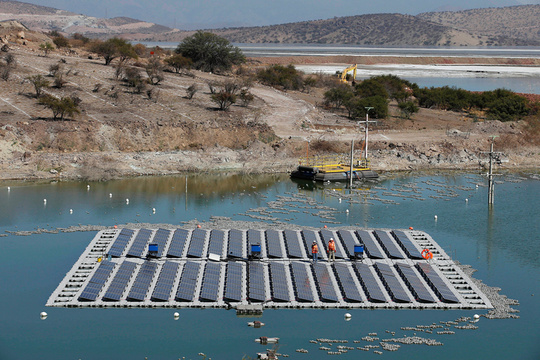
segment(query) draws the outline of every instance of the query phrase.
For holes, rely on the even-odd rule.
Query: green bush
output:
[[[263,83],[270,86],[277,86],[281,87],[285,90],[300,90],[303,86],[303,80],[302,73],[296,70],[296,68],[292,65],[285,66],[279,65],[271,65],[264,69],[259,70],[257,73],[257,79]]]

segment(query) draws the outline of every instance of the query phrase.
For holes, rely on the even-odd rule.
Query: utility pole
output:
[[[490,147],[489,158],[489,170],[487,176],[488,174],[488,203],[489,205],[493,205],[494,201],[494,185],[493,176],[498,175],[499,174],[493,174],[493,159],[501,153],[499,152],[494,152],[494,140],[496,136],[491,136],[492,139]]]
[[[351,141],[350,163],[349,184],[349,189],[352,189],[353,179],[353,172],[354,166],[353,162],[354,162],[353,158],[354,150],[354,137]]]
[[[374,108],[372,107],[365,107],[366,111],[366,120],[358,123],[365,123],[365,156],[366,164],[367,166],[368,152],[368,134],[369,134],[368,130],[368,126],[369,122],[374,122],[376,123],[378,121],[370,121],[369,118],[369,111]]]

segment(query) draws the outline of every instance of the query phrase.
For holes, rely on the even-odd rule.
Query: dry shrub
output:
[[[343,153],[348,151],[346,145],[342,143],[334,141],[328,141],[319,139],[311,142],[309,146],[310,152],[317,153]]]

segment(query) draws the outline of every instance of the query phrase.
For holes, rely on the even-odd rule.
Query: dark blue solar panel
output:
[[[346,230],[339,230],[338,233],[344,245],[344,249],[348,257],[354,257],[354,247],[355,245],[359,245],[359,242],[354,232]]]
[[[120,266],[109,286],[102,299],[108,301],[119,301],[127,286],[131,278],[136,267],[136,264],[128,261],[124,261]]]
[[[441,278],[430,264],[426,263],[417,263],[417,268],[420,269],[421,274],[441,301],[449,303],[458,303],[459,301],[455,295]]]
[[[172,257],[181,258],[183,255],[184,248],[190,234],[190,231],[182,229],[176,229],[171,240],[171,243],[168,250],[167,256]]]
[[[373,266],[375,267],[392,299],[397,302],[411,302],[410,298],[398,280],[397,277],[393,271],[391,266],[385,263],[377,263]]]
[[[203,281],[201,289],[200,298],[203,301],[209,301],[214,302],[218,300],[219,285],[221,277],[221,272],[222,264],[215,262],[207,262],[204,272]]]
[[[327,264],[321,263],[315,263],[313,266],[320,293],[320,300],[328,302],[337,302],[338,298],[336,293],[332,282]]]
[[[270,262],[271,279],[272,299],[274,301],[287,302],[291,301],[286,273],[287,272],[287,268],[285,264],[280,262]]]
[[[153,231],[146,229],[140,229],[135,238],[126,256],[135,257],[142,257],[144,253],[146,253],[148,246],[149,241]]]
[[[285,239],[285,243],[287,248],[289,257],[294,258],[301,258],[305,257],[305,256],[302,250],[303,244],[302,240],[297,231],[289,230],[285,230],[283,233]]]
[[[250,262],[248,267],[249,271],[248,286],[248,297],[250,301],[255,302],[262,302],[266,301],[265,280],[265,270],[263,264],[259,262]]]
[[[414,267],[404,263],[397,263],[396,268],[404,280],[408,287],[411,292],[414,296],[417,301],[427,303],[432,303],[437,301],[429,292],[420,279],[419,279],[414,270]]]
[[[210,237],[208,250],[208,254],[213,254],[218,255],[221,257],[223,256],[224,248],[225,235],[226,235],[224,231],[220,230],[212,230],[210,234]]]
[[[377,246],[377,242],[370,231],[362,230],[358,230],[357,233],[361,241],[364,245],[365,251],[370,258],[375,258],[382,259],[386,257]]]
[[[312,244],[314,240],[318,245],[319,252],[318,254],[318,258],[322,258],[321,253],[323,250],[318,239],[317,233],[315,231],[309,230],[303,230],[302,232],[302,236],[304,239],[305,248],[309,258],[313,257],[312,256]]]
[[[170,236],[171,231],[166,229],[158,229],[154,235],[154,236],[150,242],[158,245],[158,257],[162,257],[164,256],[164,252]]]
[[[121,257],[126,247],[134,233],[134,230],[124,228],[124,229],[121,230],[108,252],[108,255],[115,257]]]
[[[347,264],[341,263],[336,263],[333,265],[337,274],[337,280],[344,294],[344,300],[348,302],[361,302],[363,301],[362,297],[351,272]]]
[[[245,250],[245,244],[243,235],[243,231],[233,229],[229,231],[229,241],[228,246],[227,253],[229,257],[237,258],[241,258],[245,257],[244,248]],[[249,229],[248,234],[250,231],[254,231]],[[249,241],[251,242],[251,238]]]
[[[387,302],[383,292],[376,280],[375,276],[372,272],[369,265],[362,263],[354,263],[354,267],[358,273],[359,279],[367,296],[369,301],[374,302]]]
[[[230,301],[238,302],[242,301],[242,280],[244,277],[243,270],[243,266],[241,262],[227,262],[227,269],[225,285],[225,289],[224,298]]]
[[[128,301],[143,301],[145,298],[149,288],[152,283],[153,278],[157,268],[157,263],[146,261],[141,266],[133,284],[127,298]]]
[[[205,249],[206,239],[208,231],[200,229],[193,230],[188,250],[187,255],[189,257],[196,257],[201,258]]]
[[[401,259],[405,258],[399,249],[396,243],[390,235],[385,231],[379,230],[375,230],[374,233],[375,236],[379,241],[382,245],[383,249],[385,250],[387,254],[390,258]]]
[[[314,300],[311,283],[310,279],[308,275],[308,270],[305,263],[297,262],[292,262],[291,265],[294,285],[297,301],[308,302],[313,302]]]
[[[182,271],[182,275],[180,281],[176,295],[176,301],[186,301],[188,302],[193,301],[195,291],[198,277],[199,275],[200,263],[196,262],[186,262]]]
[[[409,238],[405,232],[399,230],[396,230],[392,231],[393,236],[397,239],[398,244],[400,244],[402,248],[409,257],[413,259],[423,259],[423,258],[420,251],[416,246]]]
[[[97,297],[110,275],[116,264],[114,262],[106,261],[102,261],[94,273],[92,277],[81,294],[78,299],[81,301],[95,301]]]
[[[328,250],[328,243],[331,237],[332,238],[333,238],[335,242],[336,246],[336,250],[335,257],[338,258],[342,259],[346,257],[347,256],[343,253],[340,239],[333,231],[327,230],[321,230],[321,233],[320,231],[322,242],[323,240],[325,250]],[[354,250],[353,253],[354,255]]]
[[[266,230],[265,232],[266,236],[266,240],[267,250],[268,257],[275,258],[283,258],[283,252],[281,243],[281,239],[278,231],[274,230]]]
[[[155,301],[169,301],[170,297],[175,281],[179,267],[179,264],[174,262],[169,261],[164,263],[159,274],[159,276],[153,291],[152,294],[151,299]]]

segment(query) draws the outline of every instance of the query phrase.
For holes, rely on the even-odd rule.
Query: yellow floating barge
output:
[[[349,181],[351,174],[351,167],[345,156],[323,156],[301,159],[299,165],[296,170],[291,173],[290,178],[310,180],[325,182],[330,181],[330,182]],[[363,159],[353,164],[352,171],[353,180],[361,180],[378,179],[378,174],[370,168],[368,159]]]

